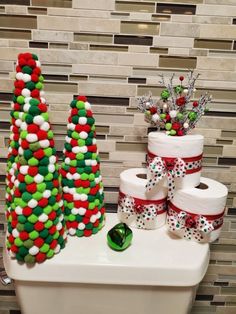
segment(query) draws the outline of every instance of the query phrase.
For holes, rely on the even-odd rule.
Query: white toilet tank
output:
[[[118,222],[116,214],[107,214],[106,226],[96,235],[89,238],[69,238],[66,248],[54,258],[43,263],[32,266],[21,265],[16,261],[9,258],[8,254],[4,251],[4,263],[8,276],[15,280],[16,293],[22,314],[118,314],[122,313],[137,314],[184,314],[189,313],[196,294],[196,289],[205,274],[209,260],[209,245],[192,242],[177,238],[169,234],[165,227],[154,230],[143,230],[133,229],[133,241],[131,246],[123,252],[117,252],[110,249],[106,242],[106,232]]]

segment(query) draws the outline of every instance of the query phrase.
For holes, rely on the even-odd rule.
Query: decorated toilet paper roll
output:
[[[201,177],[201,183],[197,188],[182,189],[177,191],[168,206],[167,223],[170,231],[183,238],[200,242],[210,242],[214,241],[219,237],[223,222],[223,219],[228,191],[224,185],[214,180]]]
[[[146,188],[149,192],[155,185],[164,186],[168,186],[168,199],[173,198],[175,187],[180,189],[187,187],[193,187],[199,185],[200,181],[203,146],[203,136],[199,135],[187,135],[179,137],[172,137],[160,132],[151,132],[148,136],[148,180]]]
[[[165,187],[151,189],[153,190],[147,193],[145,188],[147,181],[146,177],[147,175],[147,170],[143,168],[133,168],[123,171],[120,175],[120,190],[118,204],[118,216],[120,220],[128,225],[139,228],[146,229],[155,229],[160,227],[165,224],[166,218],[166,204],[167,188]]]

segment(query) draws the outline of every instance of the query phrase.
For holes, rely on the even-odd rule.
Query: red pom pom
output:
[[[55,211],[52,211],[48,216],[49,219],[53,221],[53,219],[54,221],[57,215]]]
[[[14,103],[14,110],[16,111],[20,111],[21,107],[20,104],[16,103]]]
[[[42,140],[47,139],[48,138],[47,133],[47,132],[43,130],[39,130],[37,134],[39,141]]]
[[[38,67],[37,67],[33,69],[33,74],[37,75],[38,77],[41,73],[41,69]]]
[[[75,187],[80,187],[82,183],[82,180],[78,179],[79,180],[74,180],[74,183]]]
[[[50,147],[54,147],[55,143],[56,142],[52,139],[50,140],[49,141]]]
[[[16,188],[14,192],[14,196],[17,197],[21,197],[21,193],[19,189]]]
[[[179,130],[181,126],[181,124],[176,122],[172,124],[172,129],[177,130]]]
[[[16,72],[19,73],[17,72],[22,72],[22,68],[18,65],[17,67],[16,65]]]
[[[30,193],[31,194],[33,194],[37,192],[37,184],[35,183],[31,183],[30,185],[29,183],[26,187],[26,191]]]
[[[47,108],[46,104],[41,103],[38,105],[38,109],[39,108],[41,112],[47,112]]]
[[[40,149],[35,152],[33,153],[35,154],[33,154],[36,159],[42,159],[45,155],[44,150],[42,149]]]
[[[171,119],[170,115],[168,114],[166,114],[165,120],[168,121],[172,120]]]
[[[10,234],[8,238],[8,240],[10,243],[14,243],[15,237],[14,239],[13,235]]]
[[[18,61],[19,66],[23,67],[24,66],[28,63],[27,62],[24,58],[19,58]]]
[[[12,245],[10,249],[13,253],[17,253],[18,251],[18,247],[16,245]]]
[[[48,199],[44,198],[42,198],[42,199],[38,201],[38,206],[42,207],[46,207],[48,204]]]
[[[180,76],[179,79],[181,82],[184,80],[184,76]]]
[[[185,105],[186,101],[185,97],[181,97],[177,99],[176,100],[176,105],[181,106]]]
[[[30,168],[29,166],[28,173],[29,175],[33,177],[37,175],[38,173],[38,168],[33,166],[32,166]]]
[[[46,254],[39,252],[35,257],[36,261],[39,263],[45,262],[44,261],[46,258]]]
[[[70,123],[72,123],[72,118],[73,117],[69,116],[68,121]]]
[[[36,98],[38,98],[40,94],[38,89],[35,89],[31,91],[31,97]]]
[[[25,176],[23,174],[19,173],[18,175],[18,179],[20,182],[24,182],[25,178]]]
[[[177,135],[179,136],[183,136],[184,134],[183,130],[178,130]]]
[[[16,228],[17,224],[18,224],[17,220],[13,220],[11,223],[12,228]]]
[[[56,226],[54,224],[49,230],[49,234],[53,235],[57,230]]]
[[[73,202],[73,195],[72,195],[68,193],[64,193],[63,198],[64,196],[64,199],[68,202]]]
[[[87,110],[86,114],[88,118],[89,117],[93,117],[93,114],[91,110]]]
[[[13,137],[14,142],[15,141],[18,141],[20,136],[18,135],[20,134],[15,134]]]
[[[87,237],[91,236],[92,234],[92,230],[84,230],[84,236]]]
[[[90,181],[88,180],[81,180],[81,185],[83,188],[87,188],[90,187]]]
[[[193,107],[197,107],[198,106],[198,102],[196,101],[193,102]]]
[[[36,74],[32,74],[31,77],[31,79],[32,81],[37,83],[39,80],[38,76]]]
[[[52,182],[54,187],[57,187],[55,188],[59,187],[59,180],[58,179],[54,179]]]
[[[25,231],[23,231],[19,233],[19,238],[23,241],[27,240],[29,237],[28,233]]]
[[[93,225],[95,228],[99,226],[99,220],[96,220]]]
[[[17,81],[15,81],[15,84],[14,84],[16,88],[23,89],[25,86],[25,82],[21,80]]]
[[[102,207],[100,211],[102,215],[105,213],[105,207]]]
[[[17,88],[14,90],[15,97],[16,96],[20,96],[21,94],[21,89]]]
[[[39,237],[40,238],[35,239],[34,241],[34,245],[38,247],[39,248],[45,243],[44,239],[43,239]]]
[[[156,113],[157,113],[157,108],[156,107],[152,107],[148,109],[151,113],[152,115]]]
[[[72,110],[71,108],[71,114],[72,116],[77,115],[78,115],[78,109],[77,108],[73,108]]]
[[[75,174],[77,171],[76,167],[71,167],[70,166],[69,171],[71,174]]]
[[[30,61],[29,59],[27,63],[28,65],[29,66],[32,68],[35,68],[36,67],[36,63],[34,59],[30,59]]]
[[[55,249],[58,243],[57,240],[54,239],[51,243],[50,246],[51,249]]]
[[[77,100],[80,101],[86,102],[87,101],[87,97],[83,95],[81,95],[77,97]]]
[[[44,229],[44,225],[43,222],[38,221],[38,222],[35,223],[34,227],[36,231],[42,231]]]
[[[28,149],[29,148],[29,144],[27,140],[22,140],[21,145],[23,149]]]
[[[27,130],[29,133],[33,133],[37,134],[39,131],[39,127],[38,126],[34,124],[30,124],[29,126],[28,124]]]
[[[86,226],[90,221],[90,219],[89,218],[85,216],[82,221]]]
[[[74,139],[71,139],[70,144],[74,147],[78,146],[78,141]]]
[[[22,214],[26,216],[30,216],[31,215],[33,211],[32,208],[28,207],[24,207],[26,208],[23,208]]]

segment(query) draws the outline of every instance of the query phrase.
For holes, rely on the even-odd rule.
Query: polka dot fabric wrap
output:
[[[53,133],[49,121],[46,102],[44,98],[43,85],[43,77],[41,74],[40,63],[36,55],[29,53],[19,54],[16,69],[16,76],[14,93],[11,114],[11,121],[10,138],[7,168],[6,182],[7,186],[6,191],[6,214],[8,226],[6,246],[12,258],[16,258],[20,262],[31,263],[41,263],[47,259],[51,258],[65,246],[66,237],[63,210],[62,192],[56,153],[54,146]]]
[[[96,142],[95,121],[92,114],[91,107],[85,96],[78,96],[77,99],[73,100],[70,105],[71,106],[70,115],[68,120],[66,141],[64,151],[64,158],[61,169],[64,205],[65,209],[65,217],[68,234],[80,237],[84,236],[88,237],[98,232],[104,224],[104,214],[105,210],[103,202],[104,198],[102,179],[100,172],[100,162]]]

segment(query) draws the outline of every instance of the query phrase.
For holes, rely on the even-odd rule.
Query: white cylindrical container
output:
[[[167,188],[165,187],[158,188],[156,187],[149,192],[146,192],[147,176],[147,170],[143,168],[133,168],[123,171],[120,175],[120,190],[118,204],[118,216],[120,221],[124,222],[130,226],[145,229],[155,229],[160,227],[165,224],[166,218],[166,204]]]
[[[194,135],[174,136],[170,136],[160,132],[152,132],[148,134],[148,165],[156,158],[159,164],[162,162],[162,173],[164,168],[166,169],[166,174],[170,169],[171,171],[176,164],[182,162],[185,169],[184,175],[176,173],[173,177],[176,188],[179,189],[187,187],[193,187],[198,186],[200,182],[202,157],[203,149],[203,145],[204,139],[202,135]],[[163,175],[161,179],[156,182],[159,186],[168,186],[167,175]],[[154,173],[150,171],[150,168],[148,168],[148,178],[151,179],[154,175]],[[168,163],[170,163],[172,167],[169,168]]]
[[[219,237],[223,222],[223,219],[226,202],[228,191],[224,185],[214,180],[202,177],[200,187],[177,190],[173,198],[168,206],[167,223],[170,231],[180,237],[200,242],[213,242]]]

